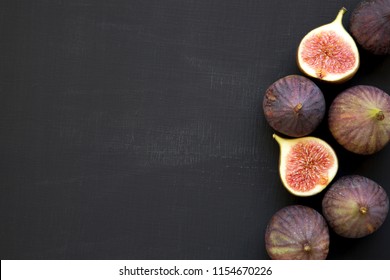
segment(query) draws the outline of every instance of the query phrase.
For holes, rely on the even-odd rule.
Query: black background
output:
[[[295,61],[296,48],[304,35],[313,28],[332,21],[342,5],[349,9],[343,20],[346,25],[357,1],[165,0],[66,0],[9,1],[1,0],[0,6],[0,254],[2,259],[268,259],[263,240],[266,225],[272,214],[284,206],[297,203],[311,206],[319,211],[323,194],[308,198],[298,198],[291,195],[282,187],[278,173],[279,148],[272,138],[273,132],[264,119],[261,104],[265,89],[277,79],[290,74],[299,74]],[[355,156],[341,149],[331,138],[325,120],[312,135],[321,137],[333,145],[341,161],[338,177],[348,174],[360,174],[375,180],[390,193],[390,146],[375,155],[367,157]],[[357,240],[348,240],[332,234],[329,259],[390,259],[390,223],[388,219],[381,229],[371,236]],[[362,51],[362,65],[357,75],[347,83],[338,86],[318,83],[326,96],[327,106],[341,90],[356,84],[371,84],[390,92],[390,57],[373,57]]]

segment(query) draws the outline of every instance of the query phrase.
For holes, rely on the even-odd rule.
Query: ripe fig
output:
[[[300,137],[308,135],[315,130],[324,117],[326,108],[324,96],[318,86],[308,78],[298,75],[289,75],[278,80],[268,87],[265,93],[263,101],[263,109],[266,119],[271,127],[277,131],[288,136],[295,137]]]
[[[309,32],[302,40],[298,48],[297,55],[297,63],[300,70],[308,76],[329,82],[340,83],[345,81],[353,77],[359,68],[360,62],[358,49],[354,40],[345,29],[342,22],[342,18],[347,9],[342,8],[333,22],[321,26]]]
[[[326,193],[322,202],[323,214],[331,227],[335,232],[341,236],[349,238],[358,238],[366,236],[376,231],[383,223],[387,216],[389,208],[389,199],[384,189],[374,181],[365,177],[357,175],[351,175],[342,177],[332,184]]]
[[[390,141],[390,96],[377,87],[361,85],[352,87],[344,91],[337,96],[332,103],[329,109],[328,123],[330,131],[339,144],[348,150],[357,154],[368,155],[375,153],[384,148],[386,144]]]
[[[350,25],[349,27],[352,35],[360,46],[370,52],[376,55],[386,55],[390,54],[390,0],[372,0],[370,1],[361,1],[353,11],[350,20]]]
[[[326,259],[329,249],[329,231],[325,220],[322,215],[315,210],[309,207],[300,205],[291,205],[281,209],[274,214],[267,226],[265,236],[265,244],[266,250],[271,259],[280,260],[321,260]]]
[[[279,172],[282,183],[288,191],[297,196],[312,196],[322,191],[330,183],[337,173],[338,167],[338,160],[336,154],[329,144],[319,138],[313,137],[304,137],[292,139],[286,139],[274,134],[273,136],[280,146]]]

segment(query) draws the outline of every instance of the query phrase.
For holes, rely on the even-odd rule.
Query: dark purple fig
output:
[[[387,216],[389,208],[389,199],[384,189],[374,181],[365,177],[357,175],[351,175],[342,177],[332,184],[326,193],[322,202],[323,214],[331,227],[335,232],[341,236],[349,238],[358,238],[366,236],[376,231],[383,223]]]
[[[330,107],[329,112],[329,128],[336,141],[346,149],[357,154],[367,155],[375,153],[384,148],[386,144],[390,141],[390,96],[380,89],[372,86],[365,86],[362,85],[349,88],[336,97]]]
[[[358,43],[361,46],[368,51],[376,55],[386,55],[390,54],[390,0],[372,0],[370,1],[363,1],[359,3],[352,13],[350,20],[350,32]]]
[[[310,207],[299,205],[292,205],[283,208],[276,212],[272,217],[266,229],[265,240],[265,244],[267,252],[271,259],[280,260],[290,260],[294,259],[299,260],[319,260],[326,259],[329,249],[329,231],[325,220],[320,213]]]
[[[293,137],[301,137],[309,134],[315,130],[324,117],[325,111],[325,100],[323,94],[316,84],[307,78],[299,75],[290,75],[280,79],[275,82],[266,90],[263,101],[263,110],[266,118],[270,126],[275,130],[285,135]]]

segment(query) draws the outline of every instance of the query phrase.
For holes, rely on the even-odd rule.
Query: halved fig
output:
[[[338,95],[333,101],[329,109],[328,123],[330,131],[339,144],[348,150],[356,154],[367,155],[373,154],[384,148],[390,142],[390,96],[382,90],[373,86],[359,85],[347,89]]]
[[[355,42],[351,36],[345,29],[342,22],[343,16],[346,10],[343,6],[334,21],[314,29],[307,34],[302,40],[298,48],[297,55],[297,63],[300,70],[308,76],[329,82],[340,83],[352,78],[356,73],[360,64],[359,52]]]
[[[316,84],[308,78],[298,75],[289,75],[278,80],[268,87],[265,93],[263,101],[263,109],[266,119],[271,127],[282,134],[293,137],[300,137],[305,136],[314,131],[321,122],[325,114],[326,105],[324,97],[322,92]]]
[[[366,1],[361,1],[356,7],[352,13],[350,20],[350,30],[353,36],[359,45],[366,50],[376,55],[390,55],[390,0],[368,0]]]
[[[340,178],[330,186],[322,201],[323,213],[330,226],[335,232],[341,236],[349,238],[360,238],[373,233],[382,225],[386,218],[389,210],[389,199],[384,189],[374,181],[363,176],[357,175],[349,175]]]
[[[280,260],[321,260],[326,259],[329,251],[329,231],[325,220],[320,213],[310,207],[299,205],[291,205],[281,209],[274,214],[267,226],[265,236],[265,245],[267,253],[271,259]]]
[[[338,170],[338,159],[332,147],[323,140],[316,137],[305,137],[290,139],[286,139],[274,134],[273,136],[280,146],[279,172],[281,180],[284,186],[288,191],[297,196],[311,196],[317,194],[327,187],[329,183],[333,180]]]

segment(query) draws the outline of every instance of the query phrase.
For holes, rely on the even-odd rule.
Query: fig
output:
[[[333,101],[329,109],[328,116],[328,123],[330,131],[339,144],[348,150],[356,154],[367,155],[373,154],[384,148],[390,140],[390,96],[382,90],[373,86],[359,85],[347,89],[338,95]]]
[[[383,224],[387,216],[389,208],[389,200],[385,191],[382,187],[372,180],[363,176],[357,175],[348,175],[342,177],[332,184],[324,196],[322,203],[322,207],[323,215],[334,232],[341,236],[348,238],[360,238],[373,233]]]
[[[271,127],[278,132],[293,137],[300,137],[305,136],[313,132],[324,118],[326,107],[325,100],[323,94],[319,88],[314,82],[307,78],[299,75],[289,75],[278,80],[268,87],[265,93],[263,101],[263,109],[266,119]]]
[[[344,82],[353,77],[358,70],[360,63],[359,52],[355,42],[351,35],[345,29],[342,22],[346,10],[344,7],[338,11],[337,17],[330,23],[321,26],[314,29],[304,36],[298,47],[297,56],[297,62],[298,66],[302,72],[309,76],[323,81],[337,83]]]
[[[338,169],[338,160],[336,154],[330,145],[321,139],[309,136],[305,137],[290,139],[286,139],[274,134],[273,136],[280,146],[279,172],[282,183],[287,190],[294,195],[299,196],[312,196],[322,191],[332,181],[336,174]]]
[[[352,35],[360,46],[367,51],[376,55],[386,55],[390,54],[390,0],[373,0],[369,1],[361,1],[353,11],[350,20],[349,28]]]
[[[276,212],[271,218],[267,226],[265,236],[265,245],[267,253],[271,259],[280,260],[321,260],[326,259],[329,249],[329,230],[325,220],[322,215],[315,210],[309,207],[300,205],[291,205],[283,208]]]

